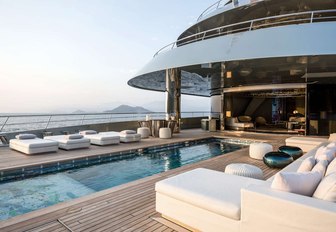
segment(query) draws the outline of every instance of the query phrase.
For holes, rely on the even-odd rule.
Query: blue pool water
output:
[[[212,139],[207,141],[203,141],[197,144],[189,146],[186,142],[173,147],[165,148],[146,149],[143,153],[134,153],[122,159],[102,164],[46,175],[36,177],[27,179],[0,184],[0,220],[4,220],[14,216],[18,215],[83,196],[115,186],[176,168],[240,149],[245,145],[239,144],[225,143],[224,141],[216,139]]]

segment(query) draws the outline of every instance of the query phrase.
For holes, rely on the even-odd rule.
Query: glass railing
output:
[[[13,115],[0,115],[0,132],[8,133],[9,132],[16,132],[34,130],[44,130],[48,129],[65,127],[87,125],[106,123],[145,120],[146,115],[150,115],[151,119],[162,119],[166,117],[166,113],[162,112],[148,112],[144,113],[97,113],[75,114],[51,114],[19,115],[21,114]],[[184,112],[181,114],[183,118],[204,117],[209,115],[209,112],[201,111],[194,112]]]
[[[332,21],[336,21],[336,12],[335,8],[330,10],[310,11],[304,12],[294,13],[275,16],[256,19],[237,23],[214,28],[185,37],[167,45],[154,54],[154,57],[160,54],[176,48],[180,46],[186,45],[195,42],[201,41],[212,38],[236,33],[249,31],[272,27],[297,24],[312,23]]]

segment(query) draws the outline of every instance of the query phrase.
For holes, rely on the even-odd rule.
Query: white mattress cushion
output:
[[[261,185],[270,185],[268,182],[250,178],[239,176],[230,175],[225,173],[201,168],[199,168],[164,180],[156,183],[155,190],[160,193],[195,206],[199,207],[235,220],[240,220],[241,202],[240,192],[241,188],[254,184]]]
[[[36,139],[26,139],[22,140],[16,139],[11,139],[10,142],[12,144],[20,147],[35,148],[40,148],[53,146],[57,146],[58,144],[56,141],[46,140],[38,138],[34,138]]]
[[[116,134],[110,134],[112,135],[105,134],[107,135],[101,134],[88,134],[84,136],[86,137],[84,138],[93,139],[98,139],[102,141],[115,140],[120,140],[120,136]]]

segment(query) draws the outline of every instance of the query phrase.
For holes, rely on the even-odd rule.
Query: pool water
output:
[[[245,145],[239,144],[226,143],[218,139],[214,139],[198,144],[189,146],[186,142],[173,147],[156,149],[147,149],[142,153],[135,153],[123,159],[106,163],[47,175],[16,181],[0,184],[0,220],[4,220],[14,216],[19,215],[62,202],[70,200],[132,181],[186,165],[204,160],[226,153],[240,149]]]

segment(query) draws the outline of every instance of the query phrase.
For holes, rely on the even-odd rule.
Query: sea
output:
[[[113,113],[71,114],[8,114],[0,113],[0,132],[6,133],[13,132],[27,131],[32,130],[36,130],[74,126],[97,124],[115,122],[135,121],[144,120],[147,118],[156,119],[165,119],[165,113],[160,112],[158,113],[126,113],[128,114],[119,113],[117,114]],[[207,115],[207,112],[185,112],[187,113],[182,113],[182,117],[199,117]]]

